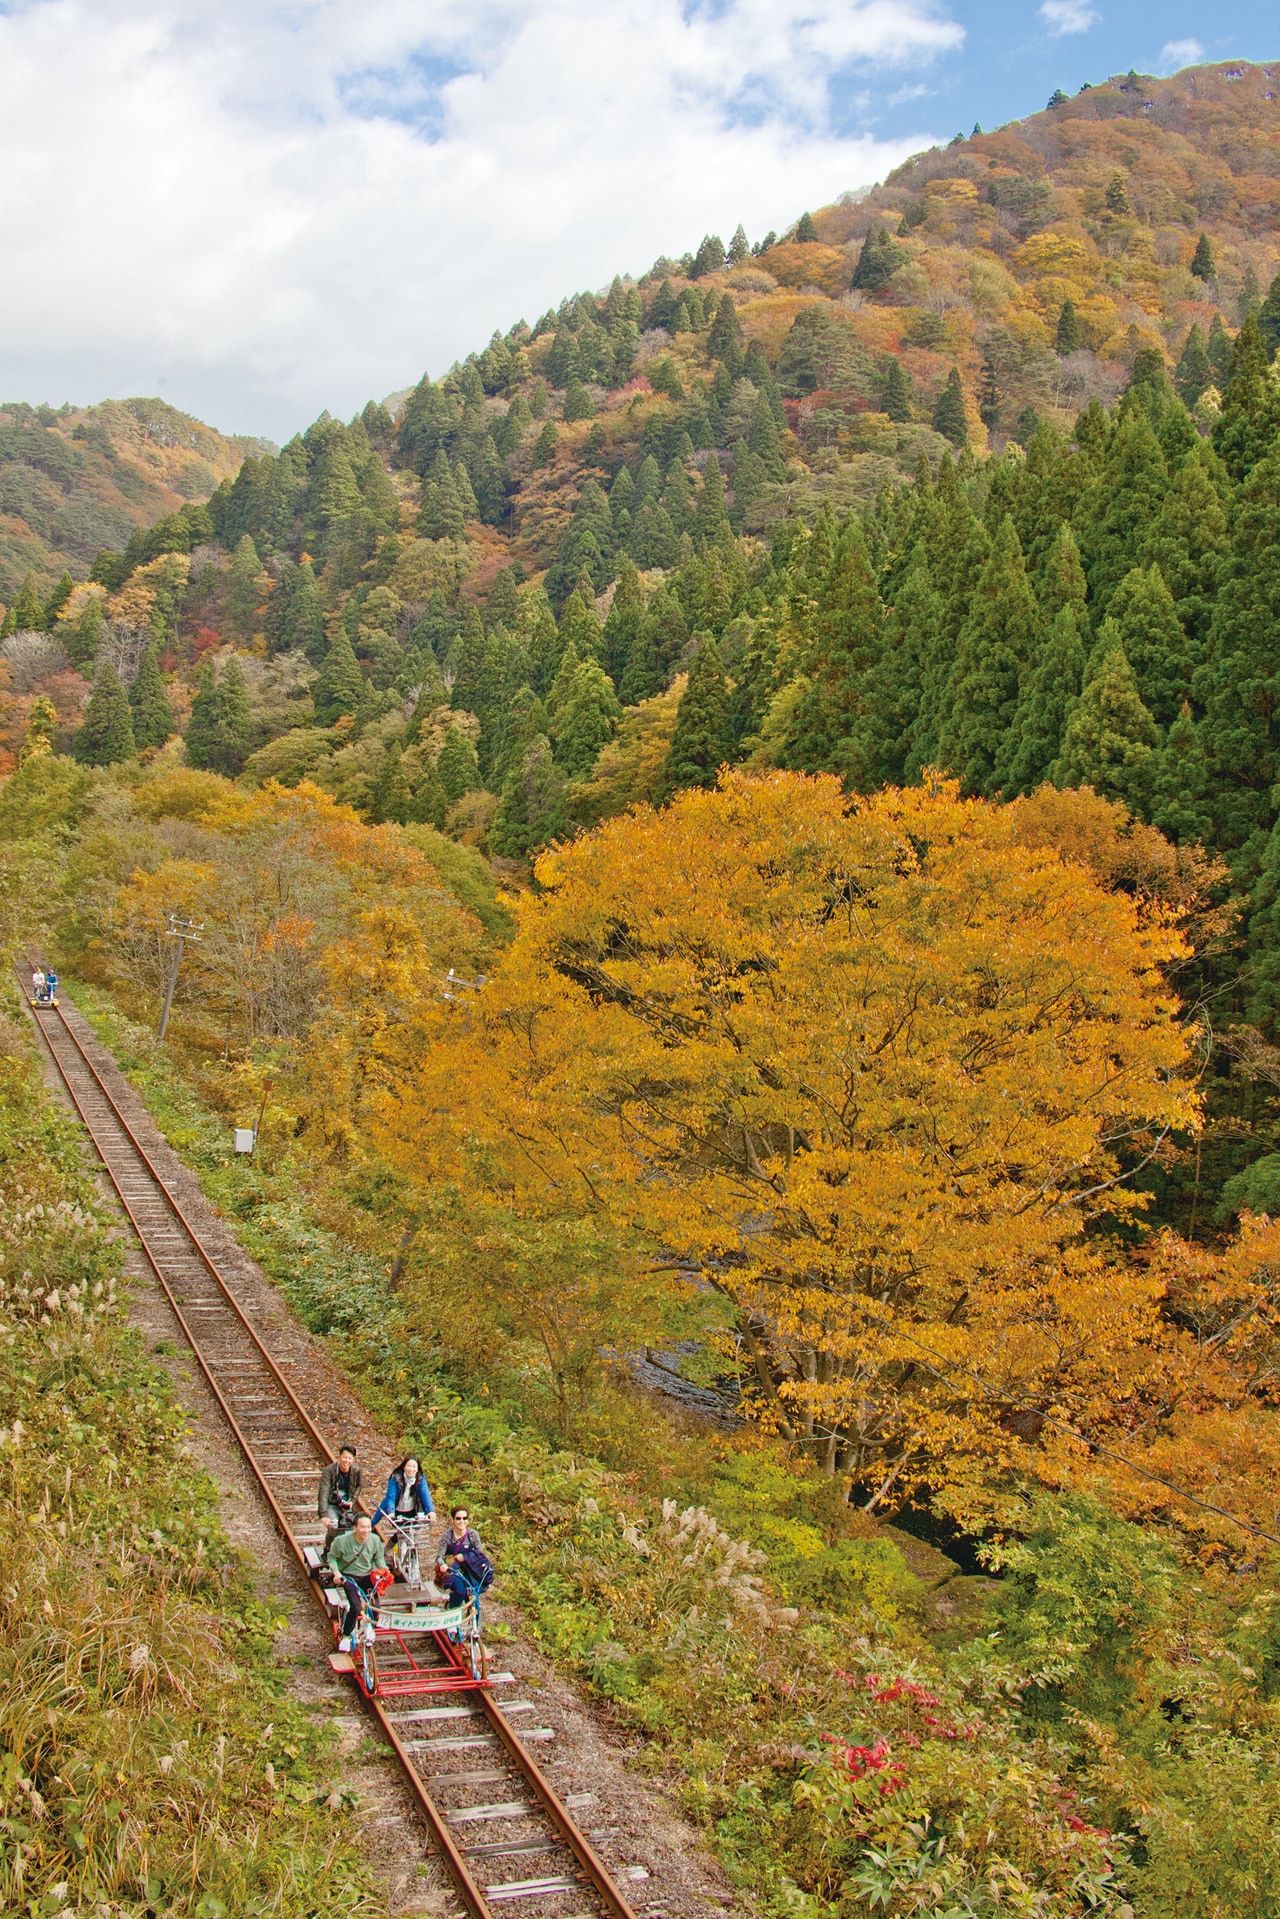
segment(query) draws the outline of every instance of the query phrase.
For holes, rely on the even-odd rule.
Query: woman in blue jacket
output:
[[[383,1498],[374,1515],[375,1524],[381,1520],[390,1520],[395,1532],[392,1548],[397,1567],[409,1573],[408,1584],[420,1584],[420,1577],[416,1578],[419,1523],[434,1518],[434,1503],[430,1489],[417,1459],[410,1454],[393,1469]]]

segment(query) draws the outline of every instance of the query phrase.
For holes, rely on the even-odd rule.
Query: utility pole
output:
[[[470,980],[460,977],[451,966],[443,983],[442,997],[451,1002],[458,999],[462,991],[480,992],[485,985],[487,976],[482,974],[475,980]]]
[[[176,942],[157,1037],[163,1041],[165,1036],[185,941],[198,942],[202,936],[204,923],[199,924],[171,913],[169,917],[170,925],[165,931],[165,937],[174,937]]]

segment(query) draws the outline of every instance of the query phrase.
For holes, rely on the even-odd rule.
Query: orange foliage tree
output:
[[[516,1216],[608,1221],[622,1247],[646,1244],[652,1265],[687,1271],[721,1297],[760,1418],[869,1490],[871,1500],[947,1474],[953,1485],[1025,1464],[1029,1445],[1074,1450],[1034,1409],[1088,1420],[1152,1368],[1156,1274],[1093,1251],[1081,1235],[1100,1211],[1123,1216],[1141,1203],[1118,1182],[1122,1160],[1199,1121],[1187,1046],[1162,970],[1185,950],[1168,909],[1107,890],[1090,871],[1020,837],[1017,810],[961,801],[953,784],[883,794],[851,807],[834,779],[728,774],[716,792],[687,792],[662,814],[643,808],[542,859],[513,944],[474,1005],[428,1008],[383,1105],[383,1148],[425,1189],[444,1179]]]

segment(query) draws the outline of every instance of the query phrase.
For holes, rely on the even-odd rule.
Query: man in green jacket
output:
[[[373,1530],[369,1516],[361,1513],[352,1530],[338,1533],[328,1547],[327,1564],[341,1577],[347,1599],[339,1650],[349,1651],[353,1631],[361,1610],[361,1595],[372,1595],[372,1576],[377,1570],[387,1570],[383,1541]]]

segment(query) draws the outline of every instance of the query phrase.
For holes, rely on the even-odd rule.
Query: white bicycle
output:
[[[402,1521],[388,1515],[387,1519],[392,1535],[387,1544],[389,1562],[399,1583],[411,1589],[420,1589],[426,1582],[423,1577],[419,1545],[420,1530],[429,1523],[425,1520],[416,1518]]]

